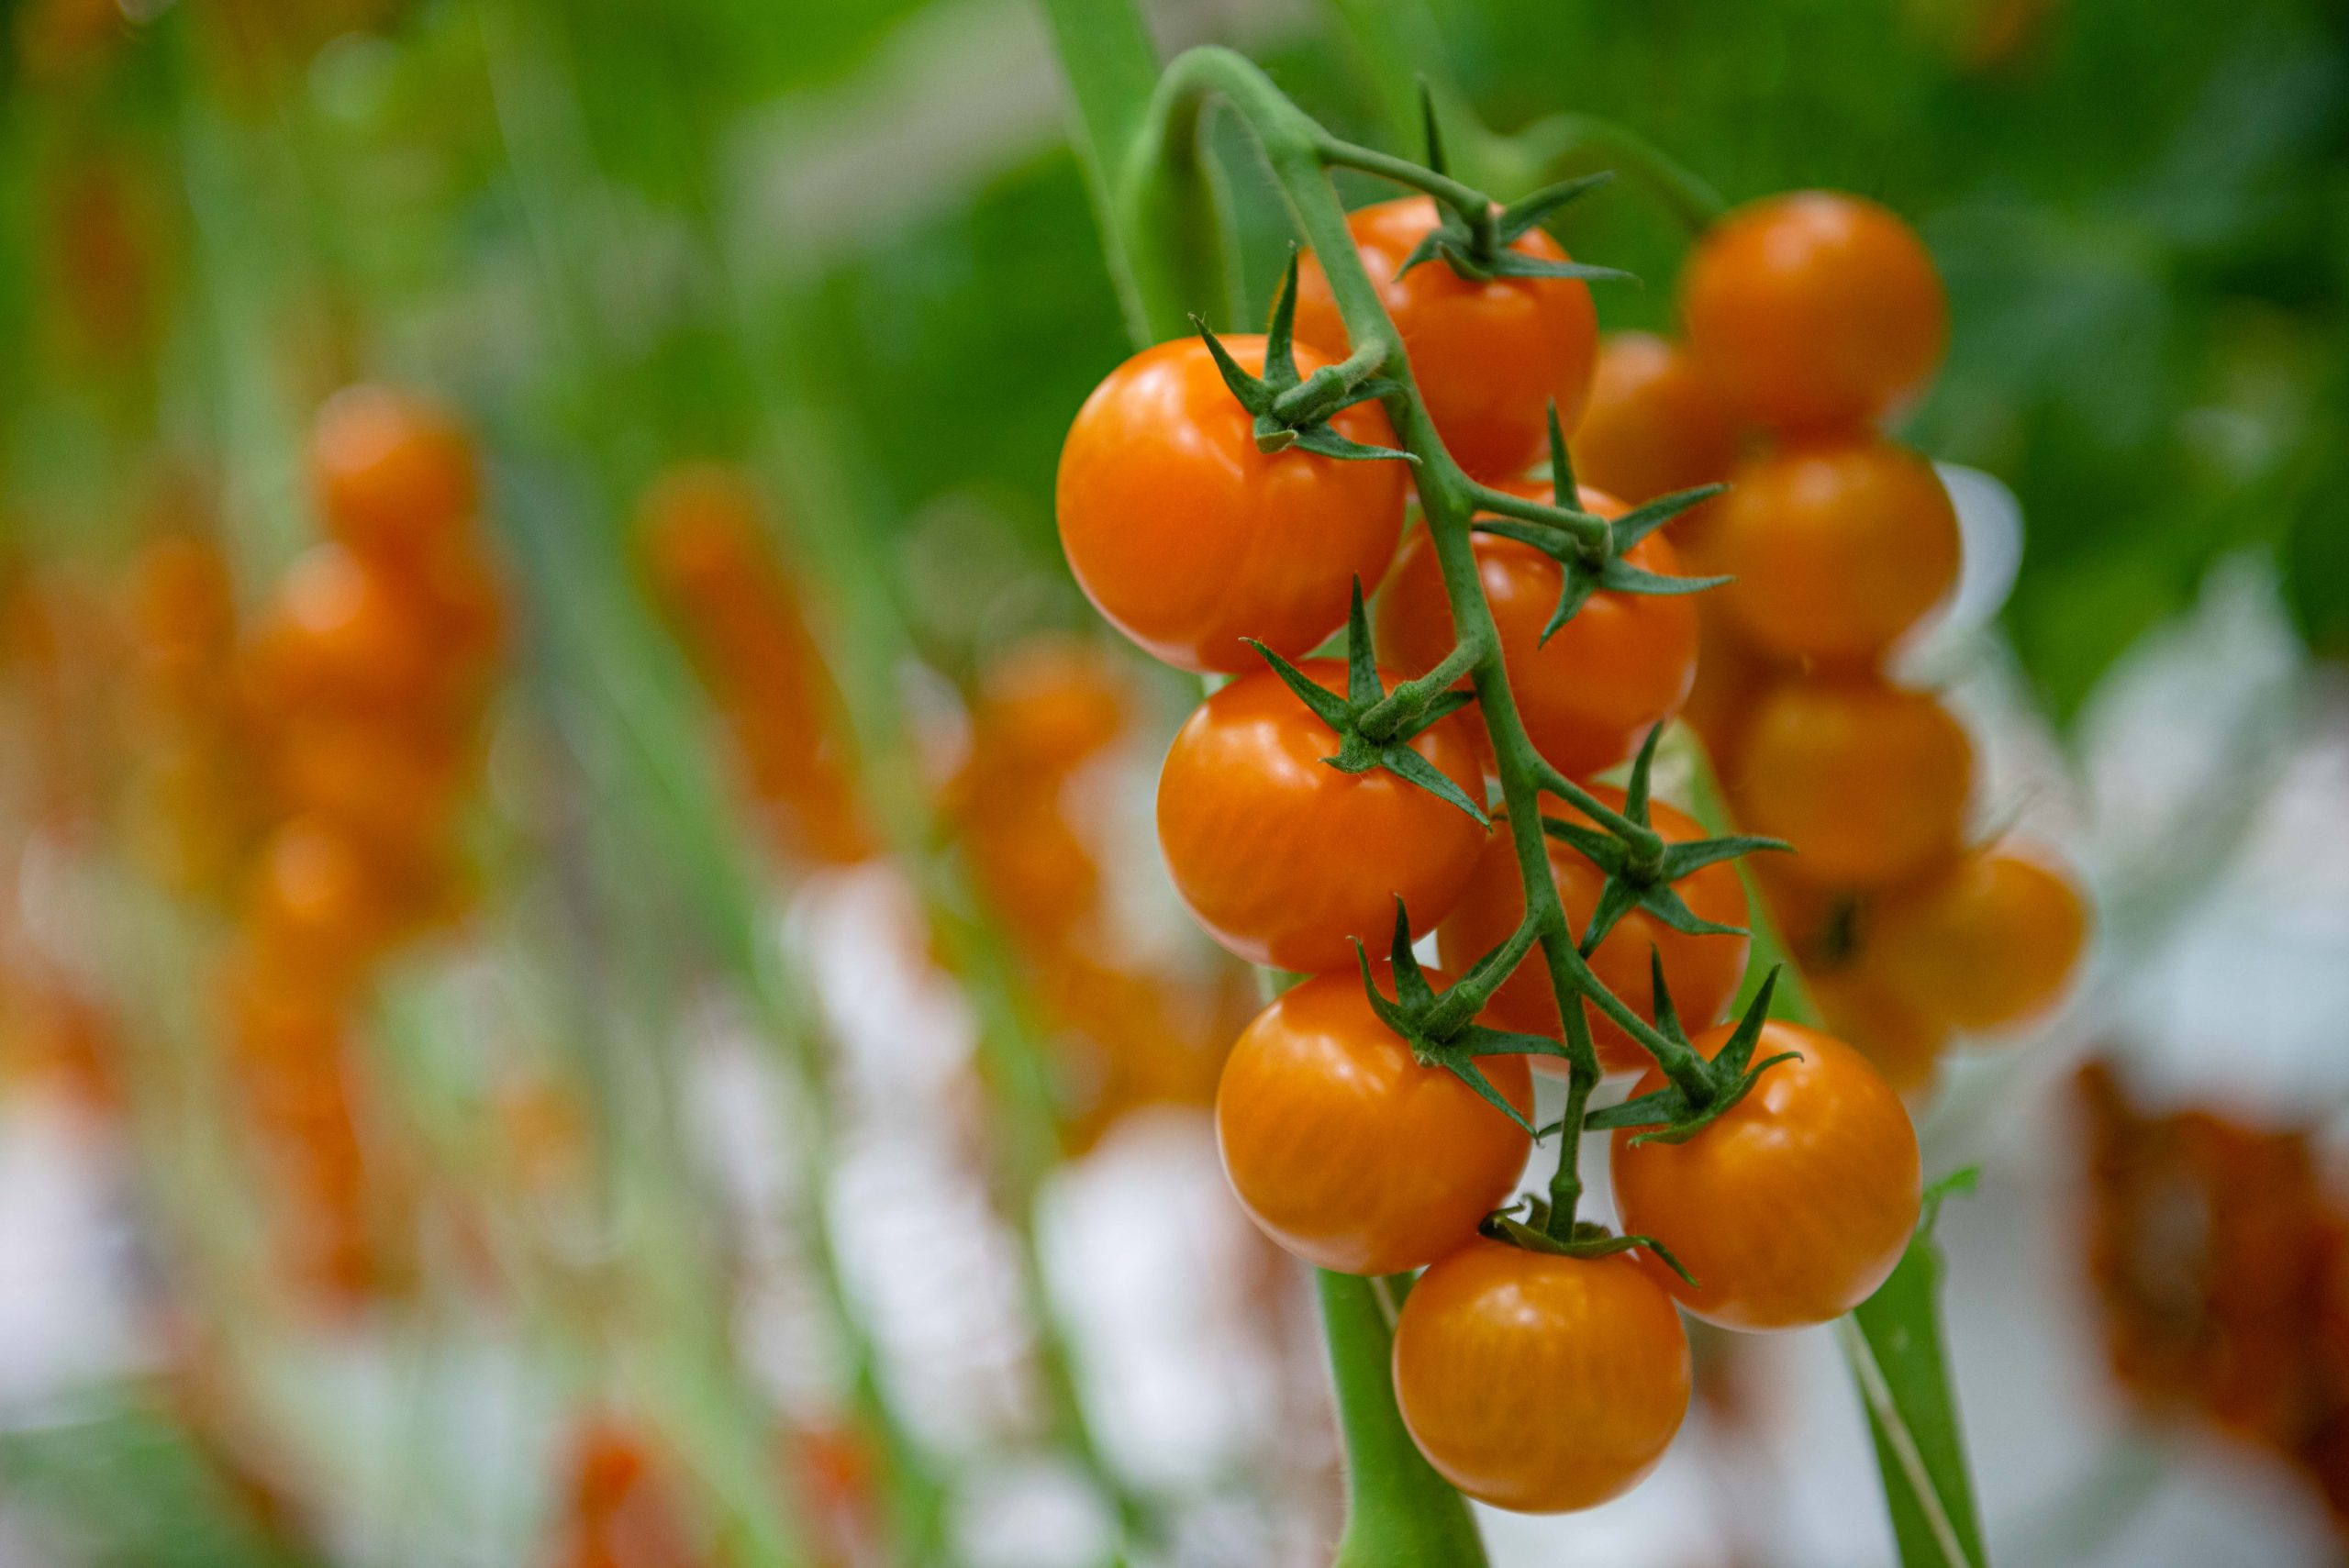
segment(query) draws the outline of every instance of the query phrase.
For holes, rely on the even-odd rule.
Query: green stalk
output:
[[[1316,1271],[1319,1300],[1336,1393],[1338,1419],[1348,1462],[1345,1524],[1331,1568],[1383,1568],[1482,1564],[1486,1560],[1476,1527],[1456,1491],[1425,1462],[1404,1428],[1391,1391],[1387,1363],[1399,1291],[1387,1280]],[[1354,1368],[1376,1367],[1375,1380],[1355,1375]]]

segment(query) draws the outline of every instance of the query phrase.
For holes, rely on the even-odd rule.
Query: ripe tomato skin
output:
[[[1479,1237],[1431,1265],[1406,1298],[1395,1329],[1393,1373],[1398,1407],[1417,1447],[1444,1479],[1480,1501],[1516,1511],[1547,1513],[1590,1507],[1627,1491],[1658,1462],[1685,1417],[1692,1383],[1687,1337],[1671,1300],[1627,1253],[1585,1260],[1535,1252]]]
[[[1611,1166],[1618,1209],[1625,1232],[1652,1236],[1669,1248],[1699,1284],[1693,1287],[1644,1253],[1640,1263],[1692,1314],[1723,1327],[1754,1332],[1827,1322],[1865,1300],[1897,1265],[1919,1218],[1921,1193],[1920,1159],[1915,1133],[1897,1094],[1855,1050],[1831,1037],[1800,1026],[1775,1021],[1764,1027],[1753,1061],[1791,1051],[1799,1054],[1767,1070],[1742,1100],[1686,1142],[1633,1144],[1628,1129],[1613,1136]],[[1709,1059],[1725,1044],[1734,1027],[1725,1024],[1694,1037],[1692,1043]],[[1663,1075],[1652,1071],[1634,1087],[1635,1095],[1664,1086]]]
[[[1808,190],[1763,199],[1728,215],[1699,242],[1683,273],[1680,299],[1692,349],[1705,371],[1741,412],[1758,422],[1788,430],[1851,427],[1876,419],[1920,388],[1938,366],[1947,338],[1947,306],[1932,258],[1907,223],[1877,204],[1841,193]]]
[[[1102,615],[1148,652],[1182,669],[1237,673],[1262,667],[1243,638],[1255,638],[1288,658],[1301,657],[1345,622],[1355,577],[1369,590],[1383,576],[1401,530],[1407,465],[1396,461],[1339,461],[1296,450],[1268,454],[1256,450],[1251,418],[1222,382],[1204,342],[1186,339],[1146,349],[1112,372],[1085,402],[1062,449],[1055,495],[1061,542],[1077,583]],[[1393,434],[1381,409],[1365,403],[1340,412],[1330,423],[1337,433],[1360,443],[1392,447]],[[1262,337],[1234,336],[1223,343],[1242,368],[1261,373],[1265,345]],[[1308,374],[1329,361],[1300,343],[1297,368]]]
[[[1854,664],[1874,662],[1949,593],[1958,578],[1961,542],[1954,507],[1930,463],[1905,448],[1864,435],[1796,443],[1751,461],[1736,471],[1729,494],[1713,504],[1697,553],[1706,571],[1735,577],[1710,595],[1747,639],[1763,651],[1785,658]]]
[[[1736,417],[1686,349],[1651,333],[1626,330],[1608,338],[1600,349],[1589,402],[1570,445],[1577,475],[1587,484],[1635,505],[1664,495],[1727,479],[1736,462],[1741,440]],[[1695,517],[1685,514],[1674,526],[1683,533]]]
[[[1486,833],[1466,813],[1383,769],[1348,775],[1320,761],[1338,751],[1337,736],[1267,669],[1232,682],[1206,701],[1178,732],[1162,771],[1157,799],[1159,840],[1175,890],[1199,923],[1224,946],[1252,963],[1306,973],[1354,969],[1353,938],[1379,954],[1391,943],[1397,896],[1403,898],[1417,934],[1431,929],[1452,908],[1467,882]],[[1411,745],[1475,801],[1485,787],[1472,734],[1455,715],[1425,730]],[[1313,660],[1299,667],[1310,679],[1333,691],[1343,690],[1346,671],[1337,660]]]
[[[1482,1218],[1508,1198],[1531,1149],[1528,1136],[1450,1072],[1420,1065],[1371,1009],[1356,971],[1317,975],[1275,999],[1241,1033],[1223,1068],[1215,1101],[1218,1140],[1228,1179],[1250,1218],[1279,1246],[1319,1267],[1355,1274],[1387,1274],[1424,1265],[1470,1241]],[[1522,1114],[1531,1114],[1531,1079],[1522,1057],[1485,1058],[1486,1077]],[[1395,995],[1392,972],[1380,965],[1373,973],[1384,995]]]
[[[1860,963],[1833,972],[1805,975],[1805,987],[1827,1029],[1866,1058],[1896,1092],[1905,1095],[1924,1089],[1933,1079],[1951,1034],[1945,1022],[1915,1006],[1887,984],[1876,963],[1865,958]]]
[[[1587,960],[1596,974],[1615,995],[1653,1023],[1651,950],[1661,956],[1676,1011],[1687,1029],[1713,1023],[1735,995],[1746,964],[1751,941],[1744,934],[1687,936],[1635,907],[1617,923]],[[1465,894],[1437,929],[1439,961],[1460,972],[1506,940],[1523,917],[1522,889],[1511,840],[1498,829],[1485,846]],[[1563,1027],[1544,962],[1537,951],[1522,961],[1487,1005],[1502,1027],[1563,1040]],[[1674,888],[1698,917],[1725,925],[1746,925],[1747,901],[1733,862],[1718,862],[1681,879]],[[1571,846],[1551,840],[1549,862],[1572,929],[1581,931],[1594,912],[1604,881],[1597,868]],[[1644,1069],[1653,1059],[1620,1027],[1586,1002],[1585,1008],[1602,1066],[1610,1073]],[[1687,842],[1707,837],[1700,824],[1668,805],[1651,803],[1651,823],[1667,842]],[[1568,821],[1588,823],[1580,812],[1564,802],[1544,798],[1543,810]],[[1625,804],[1620,791],[1601,787],[1592,792],[1615,810]],[[1538,1067],[1550,1067],[1555,1059],[1532,1058]]]
[[[310,454],[312,480],[328,530],[334,537],[365,555],[404,554],[449,532],[473,515],[479,485],[470,445],[451,417],[431,402],[391,387],[362,384],[343,389],[321,406],[313,432]]]
[[[1967,853],[1932,882],[1885,899],[1873,937],[1887,985],[1918,1009],[1969,1031],[1993,1030],[2025,1023],[2058,1001],[2087,942],[2089,915],[2079,893],[2037,846],[2017,843]]]
[[[1558,602],[1563,570],[1552,557],[1518,541],[1479,534],[1472,544],[1520,717],[1537,751],[1571,778],[1583,779],[1630,758],[1653,725],[1675,714],[1695,681],[1698,635],[1697,612],[1691,596],[1597,593],[1544,645],[1539,639]],[[1380,658],[1406,675],[1424,674],[1452,651],[1456,638],[1439,564],[1425,533],[1418,533],[1408,543],[1375,611],[1375,632]],[[1677,554],[1660,535],[1650,535],[1626,554],[1630,564],[1661,574],[1682,575]],[[1584,490],[1583,505],[1605,517],[1620,516],[1621,504],[1596,491]],[[1520,492],[1546,503],[1549,487],[1525,484]]]
[[[1586,284],[1578,279],[1464,279],[1439,258],[1396,277],[1403,260],[1441,220],[1432,198],[1412,195],[1366,206],[1350,214],[1349,222],[1361,259],[1401,338],[1430,416],[1451,455],[1472,475],[1492,481],[1519,475],[1546,450],[1548,405],[1554,399],[1563,429],[1572,434],[1586,405],[1598,348],[1597,318]],[[1337,357],[1349,351],[1352,344],[1318,259],[1308,254],[1300,266],[1295,326],[1297,337]],[[1551,261],[1565,261],[1565,252],[1538,228],[1516,241],[1513,249]]]
[[[1818,885],[1874,889],[1899,882],[1955,853],[1962,836],[1971,779],[1972,748],[1964,728],[1931,695],[1896,689],[1871,678],[1782,681],[1763,700],[1748,722],[1732,775],[1732,794],[1742,825],[1751,831],[1784,839],[1795,849],[1794,874]]]

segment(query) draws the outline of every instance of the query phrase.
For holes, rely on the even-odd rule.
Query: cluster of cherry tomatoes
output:
[[[1720,480],[1730,490],[1681,522],[1681,548],[1698,569],[1734,579],[1701,599],[1706,658],[1688,717],[1704,734],[1744,827],[1787,840],[1798,853],[1755,864],[1821,1014],[1904,1091],[1925,1084],[1954,1031],[1990,1031],[2029,1021],[2059,997],[2085,942],[2085,903],[2045,849],[2021,840],[1976,847],[1965,842],[1974,751],[1965,728],[1931,693],[1904,688],[1884,673],[1887,653],[1952,590],[1961,563],[1957,517],[1931,463],[1876,428],[1920,390],[1938,364],[1947,328],[1943,290],[1927,251],[1903,222],[1878,206],[1850,195],[1812,191],[1760,201],[1724,218],[1696,248],[1683,277],[1684,344],[1627,332],[1606,344],[1575,454],[1584,475],[1634,500]]]
[[[1080,410],[1063,451],[1057,498],[1062,541],[1076,580],[1104,616],[1151,653],[1183,668],[1227,677],[1177,734],[1161,776],[1157,826],[1172,882],[1209,934],[1249,962],[1307,975],[1250,1023],[1227,1059],[1216,1107],[1226,1171],[1243,1207],[1280,1246],[1329,1271],[1385,1275],[1419,1270],[1395,1331],[1395,1393],[1407,1427],[1433,1466],[1471,1496],[1527,1511],[1584,1507],[1623,1491],[1657,1462],[1684,1416],[1690,1373],[1677,1305],[1715,1323],[1760,1331],[1821,1322],[1865,1300],[1898,1261],[1919,1214],[1920,1151],[1899,1097],[1857,1051],[1823,1032],[1772,1022],[1744,1043],[1779,1059],[1715,1119],[1679,1141],[1615,1134],[1614,1186],[1624,1230],[1664,1242],[1685,1274],[1650,1251],[1548,1250],[1488,1219],[1514,1193],[1531,1151],[1531,1077],[1523,1053],[1480,1057],[1489,1098],[1391,1029],[1364,986],[1396,999],[1422,977],[1356,957],[1385,951],[1402,907],[1413,940],[1432,930],[1444,969],[1463,973],[1518,930],[1526,903],[1508,829],[1460,806],[1486,804],[1493,750],[1473,706],[1378,740],[1397,765],[1338,768],[1366,707],[1400,681],[1442,667],[1455,646],[1451,602],[1428,535],[1407,528],[1404,465],[1331,456],[1330,441],[1265,439],[1264,396],[1245,408],[1205,341],[1176,341],[1145,350],[1111,373]],[[1473,479],[1534,499],[1551,410],[1569,428],[1586,406],[1599,345],[1582,281],[1407,261],[1442,220],[1433,202],[1410,197],[1355,212],[1351,232],[1404,344],[1431,423]],[[1532,747],[1611,813],[1642,808],[1594,782],[1680,709],[1697,677],[1700,623],[1690,597],[1601,587],[1557,625],[1564,566],[1531,542],[1478,530],[1472,548],[1508,679]],[[1587,954],[1606,986],[1653,1024],[1652,962],[1699,1054],[1721,1053],[1737,1031],[1721,1018],[1746,969],[1745,894],[1733,866],[1714,859],[1669,884],[1693,922],[1642,899]],[[1308,261],[1297,290],[1294,366],[1264,337],[1221,340],[1235,365],[1277,392],[1346,355],[1350,343],[1318,267]],[[1564,1021],[1537,956],[1486,999],[1482,1023],[1558,1040]],[[1550,843],[1549,868],[1575,931],[1590,922],[1607,876],[1565,834]],[[1383,583],[1375,613],[1378,694],[1345,661],[1308,656],[1348,622],[1352,595]],[[1326,429],[1354,448],[1394,443],[1386,415],[1365,401],[1327,415]],[[1581,998],[1608,1070],[1648,1068],[1638,1042]],[[1626,562],[1656,576],[1684,575],[1678,549],[1651,533]],[[1705,837],[1693,819],[1656,804],[1648,819],[1668,848]],[[1649,478],[1591,463],[1642,499],[1714,474]],[[1538,229],[1511,243],[1527,257],[1564,260]],[[1612,518],[1624,502],[1586,488],[1580,507]],[[1567,801],[1543,801],[1564,824],[1591,826]],[[1293,684],[1251,647],[1295,662]]]
[[[775,846],[789,858],[815,865],[854,863],[877,848],[841,737],[838,691],[810,628],[796,587],[770,542],[758,488],[748,474],[729,465],[697,462],[671,467],[648,487],[639,506],[639,552],[646,582],[682,643],[729,738],[749,796],[757,802]]]
[[[237,927],[223,981],[234,1077],[261,1131],[283,1210],[285,1261],[293,1276],[331,1302],[363,1299],[395,1272],[373,1224],[360,1078],[344,1041],[373,970],[401,941],[460,911],[466,893],[454,833],[477,764],[478,731],[503,634],[500,593],[475,522],[476,483],[469,443],[444,413],[402,392],[364,384],[340,393],[320,411],[309,456],[327,539],[295,561],[250,627],[239,627],[228,572],[215,545],[198,535],[164,536],[147,548],[133,576],[134,688],[158,742],[144,783],[167,870],[228,901]]]

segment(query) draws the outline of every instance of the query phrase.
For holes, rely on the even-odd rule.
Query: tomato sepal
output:
[[[1565,1047],[1545,1037],[1496,1029],[1470,1021],[1531,945],[1533,926],[1524,926],[1499,948],[1479,959],[1462,978],[1439,992],[1430,985],[1413,951],[1408,912],[1399,897],[1389,960],[1397,992],[1391,999],[1379,991],[1366,948],[1357,940],[1354,945],[1367,1002],[1378,1020],[1398,1037],[1422,1066],[1448,1071],[1531,1137],[1542,1136],[1528,1118],[1497,1091],[1475,1062],[1479,1057],[1500,1055],[1541,1054],[1569,1058]]]
[[[1798,1059],[1798,1052],[1781,1052],[1753,1063],[1751,1057],[1767,1018],[1780,967],[1771,968],[1731,1035],[1709,1062],[1687,1051],[1694,1064],[1689,1083],[1676,1081],[1649,1094],[1588,1114],[1583,1124],[1587,1130],[1639,1129],[1630,1142],[1634,1146],[1653,1141],[1679,1144],[1688,1140],[1741,1102],[1765,1072],[1783,1062]],[[1660,958],[1651,951],[1651,967],[1656,1029],[1667,1038],[1686,1048],[1689,1042],[1672,1005]]]
[[[1531,1251],[1578,1259],[1597,1259],[1644,1248],[1695,1289],[1698,1283],[1666,1246],[1651,1237],[1638,1234],[1617,1234],[1595,1221],[1575,1221],[1567,1237],[1553,1236],[1548,1229],[1552,1211],[1548,1200],[1535,1194],[1520,1200],[1528,1209],[1527,1220],[1514,1218],[1515,1204],[1488,1215],[1479,1227],[1480,1234]]]
[[[1410,451],[1354,441],[1337,433],[1327,421],[1342,409],[1401,392],[1400,384],[1376,373],[1377,361],[1370,355],[1357,355],[1339,364],[1322,366],[1307,378],[1297,369],[1293,328],[1299,259],[1292,247],[1286,273],[1267,330],[1263,375],[1252,375],[1237,362],[1200,316],[1191,317],[1228,390],[1253,420],[1252,436],[1259,450],[1269,453],[1295,449],[1339,461],[1400,460],[1416,465],[1419,460]]]
[[[1359,578],[1353,584],[1348,634],[1348,693],[1342,698],[1310,679],[1288,661],[1259,640],[1248,639],[1283,684],[1339,736],[1339,751],[1320,760],[1341,772],[1356,775],[1380,767],[1463,811],[1482,827],[1490,828],[1490,817],[1458,784],[1409,744],[1413,739],[1464,705],[1465,694],[1439,694],[1394,731],[1377,740],[1366,733],[1362,719],[1388,697],[1377,672]]]

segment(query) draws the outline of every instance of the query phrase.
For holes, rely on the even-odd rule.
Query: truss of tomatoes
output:
[[[1567,1056],[1557,990],[1520,930],[1525,901],[1511,839],[1488,811],[1491,747],[1466,684],[1399,715],[1389,694],[1442,665],[1455,645],[1448,592],[1425,531],[1407,528],[1406,476],[1381,400],[1398,389],[1339,374],[1351,345],[1319,266],[1308,257],[1264,335],[1162,342],[1117,367],[1083,405],[1064,443],[1055,498],[1063,546],[1077,582],[1106,619],[1163,662],[1226,680],[1181,727],[1159,781],[1158,835],[1174,887],[1206,931],[1247,962],[1307,975],[1247,1026],[1225,1064],[1215,1109],[1224,1166],[1241,1204],[1270,1239],[1314,1266],[1353,1274],[1420,1273],[1397,1322],[1393,1371],[1399,1411],[1429,1462],[1468,1495],[1515,1510],[1578,1509],[1624,1492],[1659,1461],[1686,1412],[1691,1370],[1679,1312],[1757,1332],[1822,1323],[1864,1301],[1898,1263],[1920,1214],[1920,1152],[1901,1098],[1861,1052],[1826,1032],[1766,1019],[1768,985],[1742,1019],[1724,1020],[1749,959],[1744,887],[1728,858],[1757,841],[1718,840],[1647,793],[1653,739],[1691,696],[1702,629],[1678,547],[1658,531],[1735,462],[1741,439],[1725,405],[1780,431],[1779,474],[1706,505],[1698,569],[1734,572],[1757,633],[1866,665],[1945,594],[1956,567],[1954,520],[1931,467],[1871,431],[1933,368],[1943,336],[1940,284],[1914,236],[1872,203],[1813,193],[1732,214],[1700,244],[1683,300],[1697,350],[1641,378],[1633,418],[1604,404],[1613,450],[1585,473],[1622,476],[1635,495],[1575,489],[1563,438],[1591,403],[1600,345],[1586,282],[1538,228],[1508,232],[1507,265],[1460,265],[1437,202],[1406,197],[1353,213],[1351,233],[1403,341],[1426,412],[1454,461],[1484,485],[1612,519],[1611,576],[1592,577],[1535,529],[1480,516],[1471,542],[1508,681],[1532,746],[1600,817],[1563,798],[1544,819],[1551,873],[1599,995],[1577,995],[1606,1070],[1644,1073],[1625,1103],[1584,1123],[1609,1129],[1621,1238],[1549,1240],[1542,1199],[1511,1205],[1533,1144],[1531,1070]],[[1697,1113],[1633,1037],[1633,1019],[1702,1058],[1729,1091]],[[1837,787],[1791,768],[1786,817],[1839,810]],[[1653,831],[1663,853],[1635,864],[1604,817]],[[1787,226],[1831,231],[1790,265],[1782,254]],[[1442,967],[1423,971],[1412,946],[1431,932]],[[1595,780],[1630,762],[1622,790]],[[1343,657],[1314,656],[1343,628]]]

